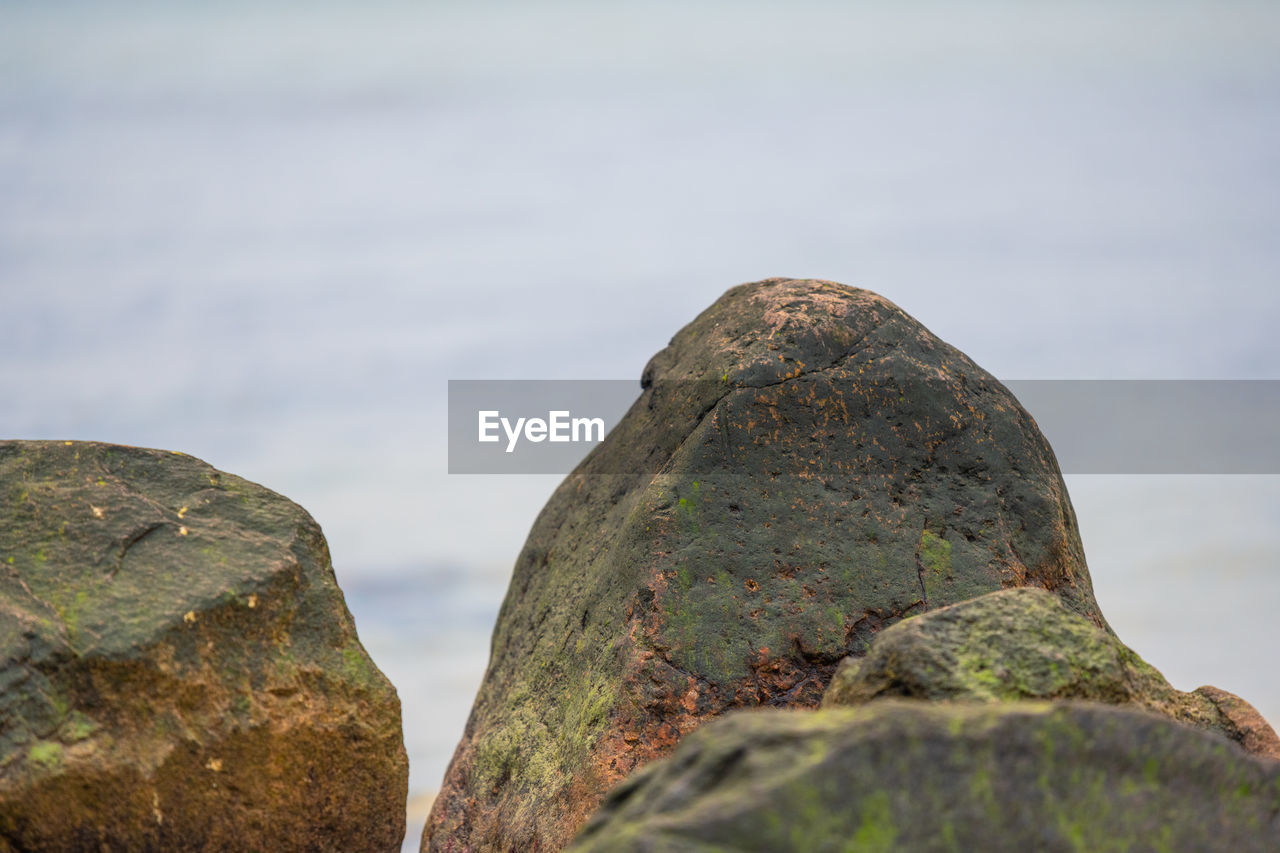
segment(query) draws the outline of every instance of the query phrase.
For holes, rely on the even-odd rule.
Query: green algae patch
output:
[[[84,740],[91,736],[98,728],[98,724],[85,714],[77,710],[70,713],[69,717],[63,727],[64,736],[70,743]]]
[[[1261,853],[1273,849],[1275,797],[1268,795],[1280,774],[1280,764],[1228,748],[1220,738],[1141,711],[1083,702],[987,704],[887,701],[854,709],[736,712],[687,736],[669,759],[647,765],[611,793],[568,850],[572,853],[640,853],[657,836],[669,850],[732,850],[744,853],[785,850],[982,850],[997,853],[1032,850],[1226,849]]]
[[[888,792],[876,791],[866,796],[861,804],[860,822],[850,841],[847,850],[871,853],[891,853],[896,850],[899,833],[890,804]]]
[[[58,743],[47,741],[39,741],[31,746],[27,753],[27,761],[41,770],[52,770],[60,767],[63,761],[63,747]]]
[[[951,570],[951,560],[952,548],[951,543],[925,529],[921,534],[919,554],[925,569],[931,576],[941,579],[949,575]]]
[[[951,543],[926,529],[921,534],[918,556],[920,563],[920,577],[924,602],[926,606],[936,606],[945,601],[945,584],[952,578],[952,547]]]
[[[567,683],[560,683],[564,699],[562,714],[546,715],[525,711],[512,719],[511,725],[498,736],[478,744],[474,765],[477,783],[490,790],[523,784],[529,779],[545,779],[564,784],[586,766],[591,748],[600,736],[601,724],[616,702],[608,681],[589,671],[571,676]],[[519,701],[535,688],[526,686],[514,694],[519,708],[527,709],[529,704]]]

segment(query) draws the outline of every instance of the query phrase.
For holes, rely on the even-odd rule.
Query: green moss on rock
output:
[[[40,741],[31,746],[27,753],[27,760],[41,770],[52,770],[58,768],[63,762],[63,747],[56,742]]]
[[[824,697],[823,706],[855,705],[886,697],[989,702],[1035,699],[1084,699],[1113,704],[1131,704],[1218,733],[1259,754],[1280,758],[1280,741],[1253,708],[1237,697],[1209,687],[1188,694],[1175,689],[1153,668],[1111,634],[1067,608],[1057,596],[1035,588],[1006,589],[930,612],[890,627],[879,634],[864,657],[847,659],[837,670]]]
[[[825,851],[935,850],[984,851],[1073,850],[1272,851],[1280,835],[1280,763],[1247,754],[1220,738],[1141,711],[1083,702],[995,704],[929,703],[890,700],[855,709],[736,712],[684,738],[670,758],[650,764],[615,788],[569,849],[570,853],[704,853],[711,850],[770,853]]]

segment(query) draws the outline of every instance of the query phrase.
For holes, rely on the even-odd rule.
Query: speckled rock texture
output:
[[[1015,588],[992,593],[904,620],[877,635],[864,658],[847,658],[837,670],[824,696],[823,707],[856,705],[883,698],[989,702],[1034,699],[1081,699],[1138,706],[1223,735],[1247,750],[1280,760],[1280,739],[1255,709],[1237,696],[1208,686],[1187,694],[1173,688],[1162,675],[1111,634],[1069,610],[1055,595],[1033,588]]]
[[[303,509],[274,493],[183,454],[95,443],[0,441],[0,850],[41,851],[323,850],[398,851],[403,834],[407,771],[397,694],[360,645],[318,526]]]
[[[494,633],[490,665],[422,838],[425,850],[543,851],[563,848],[611,786],[642,764],[668,753],[683,735],[732,708],[766,706],[816,707],[839,660],[862,654],[876,633],[901,618],[1010,586],[1036,586],[1053,591],[1070,610],[1102,627],[1068,496],[1052,452],[1031,418],[999,382],[890,302],[870,292],[823,281],[775,279],[735,287],[677,334],[643,371],[641,395],[626,416],[555,492],[538,518],[519,557]]]
[[[1077,701],[993,704],[935,703],[888,700],[853,709],[739,712],[687,736],[670,758],[644,767],[614,790],[571,848],[574,853],[789,853],[897,851],[1122,851],[1272,851],[1280,849],[1280,763],[1245,753],[1223,738],[1144,711]]]

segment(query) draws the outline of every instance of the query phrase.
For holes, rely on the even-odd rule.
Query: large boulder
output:
[[[1247,754],[1223,738],[1144,711],[1082,702],[992,704],[934,703],[889,700],[860,707],[807,712],[760,710],[736,713],[687,737],[669,759],[646,766],[615,789],[570,849],[575,853],[695,853],[715,850],[769,853],[835,851],[1097,851],[1114,850],[1271,852],[1280,848],[1280,762]]]
[[[1080,699],[1137,706],[1221,734],[1250,751],[1280,760],[1280,740],[1259,713],[1243,700],[1217,688],[1203,687],[1189,694],[1173,688],[1163,676],[1113,635],[1069,610],[1058,597],[1037,588],[1019,588],[999,591],[904,620],[879,633],[862,659],[848,658],[839,666],[824,696],[823,707],[855,705],[886,698],[982,702],[1064,699]]]
[[[625,417],[550,497],[519,556],[493,636],[490,665],[422,838],[426,850],[553,850],[564,846],[611,786],[638,766],[669,752],[682,735],[731,708],[761,705],[814,707],[842,657],[863,654],[876,632],[902,618],[1005,587],[1031,585],[1054,591],[1070,609],[1101,627],[1071,506],[1052,452],[1029,415],[999,382],[886,299],[832,282],[776,279],[735,287],[675,336],[643,371],[641,395]]]
[[[397,694],[363,650],[335,579],[321,529],[303,509],[273,492],[182,454],[95,443],[0,441],[0,850],[397,850],[403,835],[407,774]]]

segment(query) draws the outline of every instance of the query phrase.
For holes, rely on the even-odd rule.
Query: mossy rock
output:
[[[646,766],[613,790],[570,849],[571,853],[788,853],[871,853],[875,851],[1090,851],[1273,851],[1280,848],[1280,762],[1249,755],[1225,739],[1143,711],[1085,702],[995,704],[933,703],[888,700],[861,707],[812,712],[761,710],[737,712],[686,737],[669,758]]]
[[[304,510],[281,496],[180,453],[84,442],[0,441],[0,850],[397,850],[403,835],[407,772],[397,694],[360,645],[318,526]]]
[[[558,488],[538,518],[520,555],[494,631],[490,666],[422,838],[426,850],[548,850],[563,847],[614,782],[673,747],[682,735],[731,708],[761,705],[816,707],[839,660],[864,653],[875,633],[902,618],[1005,587],[1031,585],[1053,590],[1071,610],[1105,627],[1093,595],[1074,516],[1056,461],[1032,419],[1000,383],[893,304],[872,293],[829,282],[774,279],[733,288],[674,337],[643,371],[641,396],[608,436]]]
[[[1208,686],[1187,694],[1172,687],[1165,678],[1113,635],[1067,608],[1058,597],[1033,587],[999,591],[904,620],[879,634],[864,657],[847,659],[840,665],[823,698],[824,707],[861,704],[883,698],[989,702],[1034,699],[1082,699],[1114,704],[1132,704],[1223,735],[1249,750],[1280,760],[1280,740],[1258,712],[1240,698]]]

